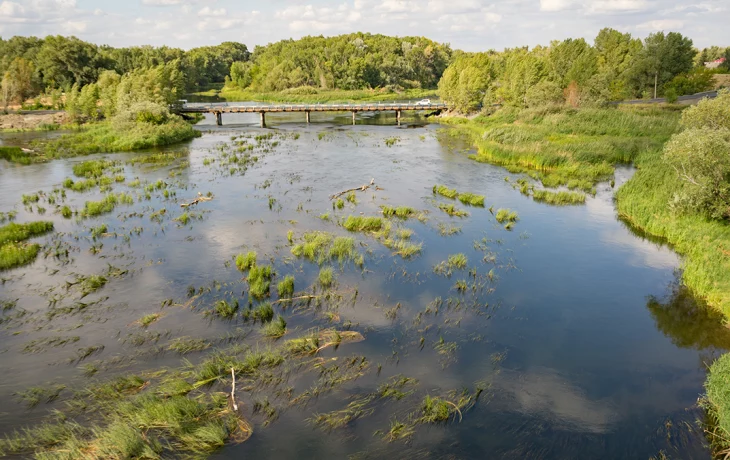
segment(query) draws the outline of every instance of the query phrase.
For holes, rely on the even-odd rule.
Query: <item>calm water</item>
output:
[[[127,183],[138,176],[143,186],[163,178],[177,195],[166,200],[158,190],[149,199],[118,207],[111,214],[78,222],[61,218],[48,204],[44,218],[54,220],[57,232],[38,241],[70,249],[69,263],[49,255],[26,268],[1,273],[0,299],[19,299],[15,311],[26,309],[26,316],[5,322],[0,333],[0,360],[4,377],[0,379],[0,433],[40,420],[55,404],[26,409],[12,394],[29,386],[59,383],[75,388],[89,383],[79,366],[94,362],[100,370],[95,379],[180,365],[181,356],[161,350],[175,337],[186,336],[216,340],[229,333],[245,344],[270,343],[241,320],[228,322],[204,316],[217,299],[240,298],[244,304],[246,286],[231,260],[236,254],[256,249],[260,261],[271,260],[279,278],[294,273],[297,292],[311,291],[320,267],[292,256],[286,232],[293,229],[295,238],[312,229],[347,235],[337,220],[348,215],[378,215],[379,205],[406,205],[429,213],[423,222],[413,219],[396,224],[413,230],[412,242],[423,242],[423,253],[409,260],[396,256],[373,237],[355,233],[366,267],[334,264],[338,293],[359,292],[356,300],[283,311],[291,338],[313,326],[350,328],[363,334],[366,340],[322,351],[324,359],[365,356],[370,365],[361,376],[296,406],[264,389],[238,391],[244,413],[255,426],[251,440],[219,450],[213,458],[379,458],[388,454],[401,458],[649,458],[663,450],[672,458],[709,458],[695,405],[705,377],[705,363],[722,350],[730,349],[730,332],[681,288],[678,257],[667,247],[636,235],[616,218],[610,186],[603,184],[585,206],[558,208],[533,202],[511,186],[521,176],[466,159],[467,148],[436,125],[413,120],[398,129],[391,115],[360,119],[357,126],[347,126],[351,116],[314,115],[309,127],[298,114],[267,117],[269,129],[259,129],[257,115],[225,115],[222,128],[209,117],[199,125],[205,136],[169,150],[186,152],[175,164],[159,168],[126,163],[141,154],[99,155],[124,162]],[[460,422],[419,427],[410,441],[387,442],[377,430],[388,431],[392,419],[403,420],[424,397],[475,388],[476,382],[488,388]],[[21,205],[21,195],[58,187],[81,158],[22,167],[0,163],[0,211],[18,210],[18,222],[40,218]],[[376,404],[373,414],[328,433],[306,421],[315,413],[343,408],[354,396],[367,394],[396,374],[416,378],[416,392],[400,401]],[[243,175],[221,165],[221,145],[231,145],[231,136],[272,133],[277,144]],[[450,200],[431,194],[434,183],[486,195],[486,208],[468,208],[469,218],[450,218],[435,206]],[[106,273],[117,270],[103,289],[84,298],[65,283],[83,275]],[[333,211],[329,195],[370,182],[372,178],[382,189],[357,193],[358,204]],[[197,218],[184,226],[173,220],[182,213],[178,205],[200,193],[211,192],[215,198],[194,208]],[[434,266],[458,251],[468,255],[469,267],[448,277],[434,273]],[[496,222],[488,207],[517,210],[520,219],[510,232]],[[267,397],[279,415],[267,425],[265,415],[252,413],[253,402]],[[56,308],[82,300],[89,306],[76,314],[47,315],[54,298]],[[213,288],[189,308],[162,303],[185,304],[187,286]],[[68,203],[74,208],[102,194],[97,190],[85,193],[68,192]],[[300,393],[311,385],[316,375],[297,377],[294,371],[286,383]],[[35,346],[42,337],[80,337],[65,346]],[[461,294],[453,287],[458,279],[474,283],[468,269],[476,270],[478,288]],[[145,332],[134,322],[144,314],[164,315]],[[79,348],[103,345],[104,349],[79,362],[74,359]],[[93,241],[89,228],[106,222],[110,236]],[[438,296],[443,300],[438,314],[423,314]],[[617,170],[617,187],[631,176],[630,169]],[[5,137],[5,143],[23,144],[33,136]],[[439,227],[458,226],[461,232],[443,237]],[[161,222],[150,221],[150,216],[164,207],[167,211]],[[211,350],[186,356],[195,363]],[[449,353],[439,353],[441,343],[451,344]],[[114,184],[114,191],[128,191],[128,185]]]

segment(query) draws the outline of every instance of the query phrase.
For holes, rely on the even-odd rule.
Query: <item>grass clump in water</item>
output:
[[[279,298],[292,298],[294,291],[294,284],[295,280],[292,275],[287,275],[283,280],[278,283],[277,288]]]
[[[554,192],[547,190],[533,190],[533,198],[535,201],[542,202],[553,205],[573,205],[584,204],[586,199],[586,195],[580,192],[564,191]]]
[[[291,250],[292,254],[297,257],[302,257],[312,262],[322,264],[327,261],[337,259],[341,264],[348,260],[356,260],[359,254],[355,248],[355,242],[354,238],[348,237],[334,237],[332,233],[315,231],[316,232],[308,232],[303,235],[303,242],[293,246]]]
[[[204,339],[185,337],[177,337],[168,345],[167,349],[181,354],[185,354],[197,351],[201,351],[210,347],[211,343]]]
[[[469,216],[468,212],[457,208],[452,204],[439,203],[438,208],[446,213],[450,216],[465,217]]]
[[[255,265],[250,269],[248,278],[249,286],[249,292],[252,297],[256,299],[261,299],[269,295],[271,280],[273,273],[271,266],[259,266]]]
[[[33,243],[25,243],[24,241],[30,238],[42,235],[53,230],[54,227],[52,222],[42,221],[37,221],[24,224],[10,223],[0,227],[0,270],[5,270],[26,265],[34,261],[40,251],[40,245]]]
[[[140,317],[139,323],[142,327],[146,328],[158,320],[161,316],[159,313],[153,313],[155,314],[150,314],[146,315],[141,318]]]
[[[416,214],[416,210],[410,207],[405,206],[401,206],[396,208],[388,206],[382,206],[382,212],[385,217],[394,216],[404,219],[408,218],[415,214]]]
[[[226,300],[220,300],[215,303],[214,308],[215,314],[220,317],[229,320],[234,318],[239,308],[238,300],[235,299],[230,302]]]
[[[262,331],[265,336],[275,338],[279,338],[286,334],[286,327],[287,323],[282,316],[278,316],[275,320],[270,321],[270,322],[263,326]]]
[[[466,269],[468,264],[468,259],[466,255],[462,253],[458,253],[448,256],[447,261],[443,261],[434,267],[434,272],[438,274],[443,274],[447,276],[451,276],[452,272],[456,269],[461,270]]]
[[[483,207],[485,200],[485,196],[481,195],[477,195],[469,192],[459,193],[458,197],[459,201],[466,205]]]
[[[235,262],[236,266],[240,271],[244,272],[252,268],[256,265],[257,254],[255,251],[251,251],[245,254],[242,253],[237,255]]]
[[[518,220],[518,214],[514,211],[507,209],[498,209],[496,216],[496,220],[500,223],[510,222],[514,222]]]
[[[383,244],[394,252],[395,255],[398,255],[404,258],[409,258],[414,256],[418,254],[422,251],[422,243],[412,243],[405,239],[393,239],[387,238],[383,240]]]
[[[343,225],[348,231],[359,232],[378,232],[385,226],[382,217],[348,216]]]
[[[84,208],[81,212],[81,217],[93,217],[112,212],[115,208],[117,204],[125,204],[130,205],[134,203],[132,196],[124,193],[119,193],[118,195],[112,194],[107,195],[105,198],[99,201],[89,201],[85,202]]]
[[[75,176],[83,178],[100,178],[104,173],[108,169],[115,165],[115,162],[107,160],[89,160],[73,165],[73,172]]]
[[[334,281],[333,269],[330,267],[325,267],[320,270],[318,277],[318,281],[320,285],[324,288],[328,288],[333,285]]]
[[[14,147],[0,146],[0,159],[4,159],[12,163],[17,163],[23,165],[29,165],[34,161],[34,157],[28,152],[24,152],[20,147]]]
[[[449,189],[449,188],[443,185],[434,185],[433,188],[433,193],[436,194],[449,198],[453,199],[457,197],[459,195],[458,194],[457,190],[453,189]]]

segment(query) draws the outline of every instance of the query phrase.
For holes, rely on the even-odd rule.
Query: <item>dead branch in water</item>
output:
[[[370,184],[363,184],[362,186],[349,189],[335,194],[330,196],[330,200],[334,199],[351,192],[358,191],[363,192],[367,190],[373,185],[376,191],[383,189],[375,185],[375,180],[372,178]]]
[[[235,411],[238,411],[238,405],[236,404],[235,395],[235,387],[236,383],[235,376],[234,368],[232,367],[231,369],[232,379],[231,398],[233,407]]]
[[[210,201],[214,198],[212,196],[210,197],[204,196],[199,192],[198,191],[198,195],[195,199],[188,203],[183,203],[179,205],[183,208],[186,208],[193,205],[197,204],[200,202],[205,202]]]

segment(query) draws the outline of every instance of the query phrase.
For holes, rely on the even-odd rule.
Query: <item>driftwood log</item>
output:
[[[179,205],[183,208],[186,208],[190,206],[198,204],[200,202],[205,202],[210,201],[214,198],[212,197],[203,196],[200,192],[198,192],[198,196],[193,200],[188,203],[183,203]]]
[[[330,196],[330,200],[335,199],[350,192],[359,191],[363,192],[367,190],[373,186],[375,190],[383,190],[383,189],[375,185],[375,180],[374,178],[370,180],[370,184],[363,184],[362,186],[349,189],[340,192]]]

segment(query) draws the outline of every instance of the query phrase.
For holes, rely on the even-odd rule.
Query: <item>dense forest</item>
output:
[[[730,71],[730,48],[711,47],[701,51],[694,49],[692,40],[676,32],[652,34],[642,40],[612,29],[603,29],[591,45],[583,39],[569,39],[530,49],[526,47],[479,53],[452,52],[451,47],[420,37],[396,37],[359,33],[331,37],[313,36],[258,46],[251,54],[245,44],[230,42],[187,50],[165,47],[116,48],[88,43],[73,37],[13,37],[7,40],[0,39],[0,95],[5,107],[43,95],[46,106],[65,107],[74,119],[108,117],[132,103],[141,101],[168,104],[190,92],[225,82],[228,88],[258,92],[287,90],[303,94],[321,89],[344,90],[383,88],[393,91],[418,88],[438,88],[441,97],[457,111],[467,113],[496,104],[523,107],[560,103],[576,106],[632,98],[666,96],[670,101],[678,96],[712,88],[714,73]],[[705,69],[704,62],[727,57],[720,69]]]
[[[448,65],[452,54],[450,47],[422,37],[393,37],[360,33],[331,37],[305,37],[299,40],[285,40],[265,46],[256,46],[249,62],[236,62],[231,69],[231,83],[241,89],[251,88],[256,91],[275,91],[306,86],[319,88],[348,90],[370,88],[434,88]]]
[[[698,52],[693,46],[692,40],[676,32],[651,34],[644,41],[613,29],[602,29],[591,45],[583,39],[570,39],[552,42],[549,47],[521,48],[508,49],[502,52],[456,53],[439,84],[441,97],[460,112],[470,112],[495,104],[523,107],[533,107],[565,102],[574,106],[637,98],[666,96],[670,101],[678,96],[700,92],[712,88],[714,73],[729,71],[730,49],[714,47]],[[711,71],[703,63],[721,57],[728,57],[720,68]]]

